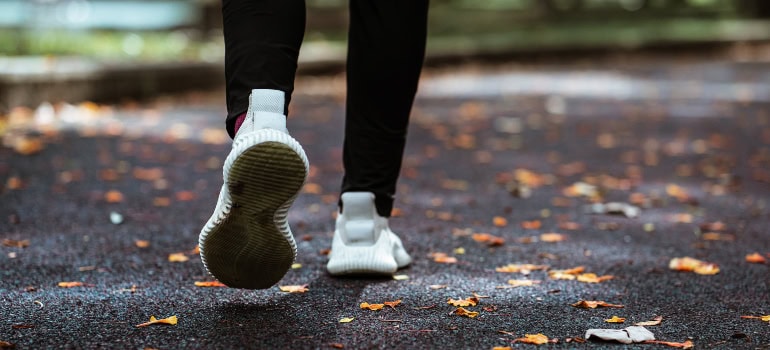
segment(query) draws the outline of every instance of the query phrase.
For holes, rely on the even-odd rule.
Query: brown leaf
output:
[[[746,255],[745,260],[750,263],[765,264],[767,261],[760,253],[756,252],[751,254]]]
[[[393,301],[387,302],[389,301],[383,302],[383,304],[392,308],[395,309],[396,306],[400,304],[401,304],[402,301],[399,299],[400,300]]]
[[[556,340],[551,340],[543,334],[539,333],[537,334],[527,334],[523,337],[515,339],[514,342],[518,342],[523,343],[538,345],[546,344],[550,342],[556,342]]]
[[[180,192],[176,192],[175,197],[177,201],[189,201],[193,200],[196,197],[194,193],[190,191],[178,191]]]
[[[309,291],[307,283],[303,285],[291,285],[279,286],[279,289],[284,292],[291,293],[304,293],[308,291]]]
[[[712,241],[733,241],[735,240],[735,236],[731,234],[720,233],[714,232],[708,232],[703,234],[702,233],[701,237],[703,240]]]
[[[360,304],[360,308],[362,309],[366,309],[374,311],[382,309],[385,305],[383,304],[370,304],[366,302],[364,302]]]
[[[501,246],[505,243],[505,239],[501,237],[489,234],[490,233],[473,233],[472,238],[475,242],[485,243],[490,246]]]
[[[458,307],[471,306],[475,306],[479,303],[479,298],[475,297],[469,297],[465,299],[454,299],[450,298],[447,303],[454,306]]]
[[[710,263],[689,257],[684,257],[680,258],[674,258],[670,261],[669,266],[670,269],[680,271],[689,271],[704,275],[712,275],[717,274],[720,270],[716,264]]]
[[[25,240],[2,239],[2,245],[6,247],[26,248],[30,245],[30,241],[25,239]]]
[[[150,317],[150,320],[151,321],[136,325],[136,327],[143,327],[148,326],[154,324],[161,324],[176,325],[178,321],[177,316],[174,315],[167,318],[162,319],[158,319],[153,316]]]
[[[572,280],[576,279],[576,275],[580,274],[586,269],[582,266],[578,266],[570,269],[560,270],[552,270],[548,271],[549,276],[551,279],[562,280]]]
[[[16,345],[12,343],[4,341],[0,341],[0,349],[15,349],[16,347]]]
[[[337,349],[343,349],[344,347],[344,345],[340,343],[330,343],[329,346],[330,346]]]
[[[139,248],[146,248],[150,246],[150,242],[146,240],[135,240],[135,245]]]
[[[479,312],[471,311],[468,310],[462,307],[460,307],[455,310],[451,313],[456,315],[465,316],[471,318],[476,318],[479,314]]]
[[[691,349],[695,346],[691,340],[685,340],[687,341],[681,343],[677,342],[673,342],[654,340],[649,340],[644,342],[644,343],[653,344],[659,344],[677,348],[687,349]]]
[[[86,285],[82,282],[77,281],[74,281],[70,282],[59,282],[58,285],[59,287],[64,288],[69,288],[85,286]]]
[[[570,305],[572,306],[582,308],[591,308],[591,309],[599,307],[616,308],[624,308],[624,305],[607,303],[608,302],[602,301],[591,301],[581,300],[573,304]]]
[[[504,227],[508,225],[508,222],[506,218],[499,216],[495,216],[493,219],[493,225],[497,227]]]
[[[169,254],[168,259],[169,262],[185,262],[189,260],[189,258],[182,252],[177,252],[179,253],[175,253]]]
[[[515,288],[516,287],[533,286],[537,284],[539,284],[542,282],[539,280],[534,280],[516,279],[512,279],[507,281],[508,284]]]
[[[580,274],[576,276],[576,279],[581,282],[588,283],[598,283],[613,279],[615,277],[611,275],[608,275],[598,276],[594,273],[583,273],[585,274]]]
[[[124,197],[122,193],[116,190],[111,190],[107,192],[106,192],[104,196],[105,201],[109,203],[118,203],[123,201]]]
[[[624,318],[613,315],[610,319],[605,319],[604,321],[608,323],[624,323],[626,319]]]
[[[635,323],[636,326],[653,326],[658,325],[662,323],[663,318],[662,316],[658,316],[654,318],[653,319],[653,320]]]
[[[451,264],[457,263],[459,261],[454,257],[449,256],[445,253],[441,252],[435,252],[437,253],[432,253],[431,256],[433,258],[434,262],[440,263]]]
[[[540,220],[532,220],[530,221],[524,221],[521,223],[521,227],[525,229],[539,229],[541,226],[542,225]]]
[[[497,272],[512,273],[521,273],[526,275],[536,270],[546,270],[549,266],[545,265],[523,264],[509,264],[504,266],[498,267],[495,269]]]

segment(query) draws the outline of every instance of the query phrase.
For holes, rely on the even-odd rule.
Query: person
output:
[[[224,182],[214,212],[199,234],[199,244],[202,261],[207,271],[221,282],[231,287],[254,289],[269,288],[282,278],[295,260],[297,248],[287,220],[287,213],[303,184],[310,167],[302,146],[288,133],[286,119],[293,90],[299,52],[305,29],[306,6],[303,0],[223,0],[222,7],[224,31],[227,117],[226,128],[233,141],[232,149],[224,162],[223,171]],[[344,173],[340,193],[339,208],[327,269],[331,275],[362,274],[390,274],[412,262],[400,239],[388,226],[403,155],[409,118],[424,59],[427,32],[428,0],[350,0],[346,72],[347,92],[343,150]]]

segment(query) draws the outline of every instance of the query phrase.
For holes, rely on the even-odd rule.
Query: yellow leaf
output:
[[[514,286],[512,287],[517,287],[532,286],[541,283],[541,281],[539,280],[531,280],[517,279],[513,279],[507,281],[508,284]]]
[[[699,260],[689,257],[683,257],[681,258],[674,258],[670,261],[669,266],[670,269],[680,271],[690,271],[694,272],[698,274],[709,275],[717,274],[719,271],[718,265]]]
[[[59,281],[58,286],[62,288],[67,288],[80,287],[86,285],[82,282],[60,282]]]
[[[560,242],[566,240],[566,235],[558,233],[545,233],[540,235],[540,241],[552,243],[555,242]]]
[[[339,323],[348,323],[354,320],[354,318],[352,317],[346,317],[341,319],[340,318]]]
[[[595,308],[600,307],[617,308],[621,308],[625,307],[623,305],[615,304],[611,304],[604,301],[591,301],[581,300],[573,304],[571,304],[571,306],[583,308]]]
[[[538,345],[545,344],[546,344],[550,341],[548,337],[543,334],[537,333],[539,334],[525,334],[525,336],[524,337],[515,339],[514,341],[519,342]]]
[[[302,266],[303,265],[299,263],[295,263],[291,265],[291,269],[300,269]]]
[[[624,323],[626,319],[624,318],[613,315],[610,319],[605,319],[605,322],[610,323]]]
[[[458,307],[467,306],[475,306],[479,303],[477,302],[479,301],[477,297],[469,297],[465,299],[454,299],[450,298],[447,303],[454,306]]]
[[[581,282],[588,283],[599,283],[604,281],[609,280],[614,278],[615,277],[610,275],[598,276],[593,273],[585,273],[583,274],[577,275],[577,280]]]
[[[464,316],[471,318],[474,318],[478,316],[480,312],[470,311],[469,310],[462,308],[464,307],[460,307],[455,310],[452,313],[457,315]]]
[[[770,315],[766,315],[762,316],[741,316],[741,318],[748,319],[759,319],[765,322],[770,322]]]
[[[185,262],[189,260],[189,259],[184,253],[178,252],[180,253],[173,253],[168,256],[168,261],[171,262]]]
[[[528,274],[532,271],[537,270],[544,270],[548,268],[548,265],[519,264],[507,264],[509,265],[502,266],[495,269],[497,272],[514,273],[519,273]]]
[[[304,293],[308,291],[309,291],[307,283],[303,285],[293,285],[279,286],[279,289],[284,292],[293,293]]]
[[[174,315],[167,318],[161,319],[157,319],[153,316],[150,317],[150,321],[142,324],[136,325],[136,327],[143,327],[148,326],[154,324],[161,324],[176,325],[178,321],[177,316]]]
[[[512,348],[510,347],[493,347],[492,350],[512,350]]]
[[[658,316],[653,319],[653,320],[635,323],[637,324],[634,325],[639,326],[653,326],[661,324],[663,318],[662,316]]]
[[[364,302],[360,304],[360,308],[363,309],[368,309],[374,311],[382,309],[385,305],[383,304],[370,304],[366,302]]]
[[[401,275],[394,275],[393,278],[395,280],[401,281],[402,280],[408,280],[409,278],[409,276],[407,275],[403,275],[403,274]]]
[[[194,284],[199,287],[227,287],[226,285],[218,281],[195,281]]]

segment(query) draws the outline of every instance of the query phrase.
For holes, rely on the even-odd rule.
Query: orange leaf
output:
[[[382,309],[385,305],[383,304],[370,304],[366,302],[364,302],[360,304],[360,308],[363,309],[368,309],[374,311]]]
[[[498,267],[495,269],[497,272],[514,273],[519,273],[528,274],[532,271],[537,270],[545,270],[549,267],[546,265],[520,264],[509,264],[504,266]]]
[[[226,285],[218,281],[197,281],[193,283],[196,285],[194,286],[203,287],[227,287]]]
[[[644,343],[653,344],[657,344],[666,345],[672,347],[680,348],[685,349],[691,349],[695,346],[694,345],[691,340],[687,340],[683,343],[654,340],[649,340],[644,342]]]
[[[341,349],[345,348],[344,347],[344,345],[340,343],[331,343],[328,345],[334,348]]]
[[[533,286],[536,284],[538,284],[542,282],[539,280],[532,280],[516,279],[512,279],[507,281],[507,283],[513,287]]]
[[[19,240],[7,239],[3,239],[2,241],[2,245],[6,247],[8,247],[25,248],[29,246],[30,242],[29,240]]]
[[[195,195],[193,192],[189,191],[180,191],[175,194],[177,201],[190,201],[194,199],[195,199]]]
[[[591,308],[591,309],[599,307],[616,308],[622,308],[625,306],[623,305],[615,304],[611,304],[604,301],[591,301],[581,300],[573,304],[570,305],[572,306],[582,308]]]
[[[624,323],[626,319],[624,318],[613,315],[610,319],[605,319],[605,322],[610,323]]]
[[[581,225],[578,223],[570,221],[566,221],[568,222],[563,222],[559,223],[558,227],[561,229],[566,230],[577,230],[581,228]]]
[[[495,346],[497,347],[493,347],[492,350],[512,350],[512,348],[510,347],[501,347]]]
[[[493,219],[493,225],[497,227],[502,227],[507,226],[508,222],[504,217],[499,216],[495,216]]]
[[[703,234],[701,237],[703,240],[712,241],[733,241],[735,240],[735,236],[731,234],[720,233],[714,232],[708,232]]]
[[[111,190],[107,192],[106,192],[104,196],[105,201],[109,203],[118,203],[123,201],[124,197],[122,193],[116,190]]]
[[[458,307],[471,306],[476,306],[480,300],[476,297],[469,297],[465,299],[454,299],[450,298],[447,303],[454,306]]]
[[[153,205],[157,207],[168,207],[171,203],[171,199],[168,197],[155,197],[153,200]]]
[[[309,291],[307,283],[303,285],[293,285],[279,286],[279,289],[284,292],[291,293],[304,293],[308,291]]]
[[[741,318],[746,319],[759,319],[765,322],[770,322],[770,315],[766,315],[762,316],[741,316]]]
[[[176,325],[178,321],[177,316],[174,315],[167,318],[161,319],[157,319],[153,316],[150,317],[150,321],[142,324],[136,325],[136,327],[143,327],[148,326],[154,324],[161,324]]]
[[[544,242],[560,242],[565,240],[566,239],[566,235],[558,233],[545,233],[540,235],[540,240]]]
[[[521,223],[521,227],[525,229],[539,229],[541,226],[542,225],[540,220],[533,220],[531,221],[524,221]]]
[[[440,263],[451,264],[457,263],[458,260],[454,257],[449,256],[445,253],[439,252],[438,252],[431,254],[432,258],[433,258],[434,262]]]
[[[504,244],[505,240],[504,238],[486,233],[474,233],[471,238],[477,242],[485,243],[491,246],[500,246]]]
[[[676,198],[680,201],[683,202],[688,201],[690,197],[685,189],[677,185],[673,184],[669,184],[666,188],[666,191],[668,195]]]
[[[766,263],[766,259],[760,254],[756,251],[755,253],[747,255],[746,254],[745,260],[750,263],[755,263],[762,264]]]
[[[179,253],[175,253],[169,254],[168,259],[169,262],[185,262],[189,260],[189,259],[184,253],[180,252]]]
[[[683,257],[681,258],[674,258],[670,261],[669,266],[670,269],[680,271],[689,271],[704,275],[711,275],[716,274],[720,271],[716,264],[706,262],[689,257]]]
[[[548,337],[542,334],[538,333],[539,334],[525,334],[525,336],[524,337],[515,339],[514,341],[517,342],[532,344],[539,345],[546,344],[550,341]]]
[[[390,307],[394,309],[396,309],[394,308],[402,302],[399,298],[399,300],[389,302],[387,301],[382,303],[385,304],[385,305]]]
[[[599,283],[604,281],[613,279],[615,277],[611,275],[598,276],[594,273],[585,273],[583,274],[577,275],[577,280],[581,282],[588,283]]]
[[[574,268],[562,270],[554,270],[548,271],[549,276],[551,279],[562,280],[572,280],[576,279],[576,275],[577,275],[583,272],[585,268],[583,266],[579,266]]]
[[[638,326],[653,326],[661,324],[663,318],[662,316],[658,316],[653,319],[654,320],[649,321],[639,322],[634,325]]]
[[[457,315],[464,316],[471,318],[474,318],[479,315],[479,312],[471,311],[467,310],[462,307],[460,307],[455,310],[452,313]]]
[[[140,248],[146,248],[150,246],[150,242],[146,240],[135,240],[135,245]]]
[[[311,194],[315,194],[317,195],[322,193],[323,192],[322,188],[319,184],[313,183],[306,183],[303,187],[302,191],[305,193]]]
[[[85,286],[86,285],[82,282],[59,282],[58,285],[59,287],[64,288],[69,288]]]

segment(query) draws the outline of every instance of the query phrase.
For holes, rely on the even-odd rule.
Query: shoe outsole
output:
[[[286,273],[296,257],[296,243],[287,222],[288,209],[302,188],[308,172],[308,161],[300,145],[288,135],[274,130],[261,130],[245,136],[234,145],[234,150],[225,162],[225,175],[230,202],[222,206],[221,213],[215,213],[202,232],[200,238],[201,257],[207,271],[225,285],[236,288],[259,289],[269,288],[278,282]]]

